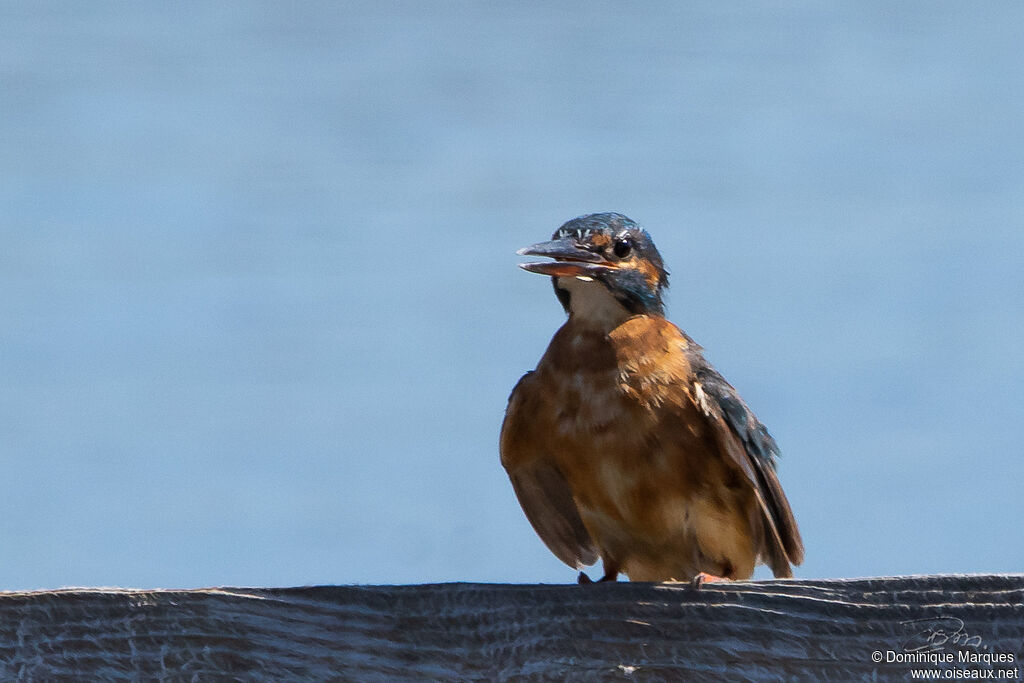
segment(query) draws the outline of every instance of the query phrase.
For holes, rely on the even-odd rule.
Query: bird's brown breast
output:
[[[744,534],[750,507],[736,473],[717,457],[717,446],[699,406],[685,349],[690,342],[672,324],[660,318],[636,316],[606,334],[569,322],[557,333],[536,372],[544,403],[535,414],[543,423],[536,432],[547,435],[549,452],[570,484],[584,523],[604,553],[624,558],[627,574],[630,557],[647,557],[648,564],[665,555],[693,554],[701,524],[714,524],[736,539],[723,539],[727,545],[748,549],[740,554],[750,555],[750,539]],[[686,565],[689,560],[671,560]],[[742,519],[721,519],[733,515]],[[739,500],[723,500],[732,495]]]

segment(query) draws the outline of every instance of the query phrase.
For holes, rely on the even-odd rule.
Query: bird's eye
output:
[[[632,247],[628,239],[620,239],[613,245],[613,252],[617,258],[624,258],[629,255]]]

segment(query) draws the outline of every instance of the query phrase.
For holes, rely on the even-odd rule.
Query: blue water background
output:
[[[564,316],[545,279],[516,269],[515,249],[547,237],[564,219],[591,211],[621,210],[649,228],[673,273],[668,315],[697,339],[774,434],[785,452],[779,469],[807,542],[804,577],[1023,570],[1024,361],[1024,2],[908,2],[618,3],[473,2],[149,3],[2,2],[0,17],[0,590],[93,584],[156,587],[465,581],[560,582],[575,578],[535,538],[498,463],[497,436],[508,391],[533,366]]]

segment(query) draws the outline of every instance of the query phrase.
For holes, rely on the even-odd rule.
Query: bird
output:
[[[804,549],[797,523],[775,470],[780,448],[734,388],[703,356],[702,347],[665,317],[664,299],[669,275],[648,231],[623,214],[610,212],[582,215],[561,225],[549,240],[518,250],[518,254],[550,259],[518,264],[529,272],[550,276],[557,297],[568,316],[533,371],[525,373],[511,392],[500,434],[500,458],[525,515],[543,542],[559,560],[579,571],[578,583],[593,583],[583,568],[602,559],[603,582],[615,582],[622,573],[631,581],[703,582],[750,579],[757,564],[767,564],[776,578],[787,578],[803,560]]]

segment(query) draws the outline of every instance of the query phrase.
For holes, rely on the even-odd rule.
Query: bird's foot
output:
[[[618,582],[617,581],[618,572],[611,574],[607,573],[600,579],[596,582],[591,579],[587,574],[582,571],[580,571],[577,581],[578,584],[583,585],[598,583]]]
[[[691,584],[693,588],[698,589],[706,583],[720,582],[729,581],[727,578],[706,573],[707,572],[700,572],[692,578]]]

